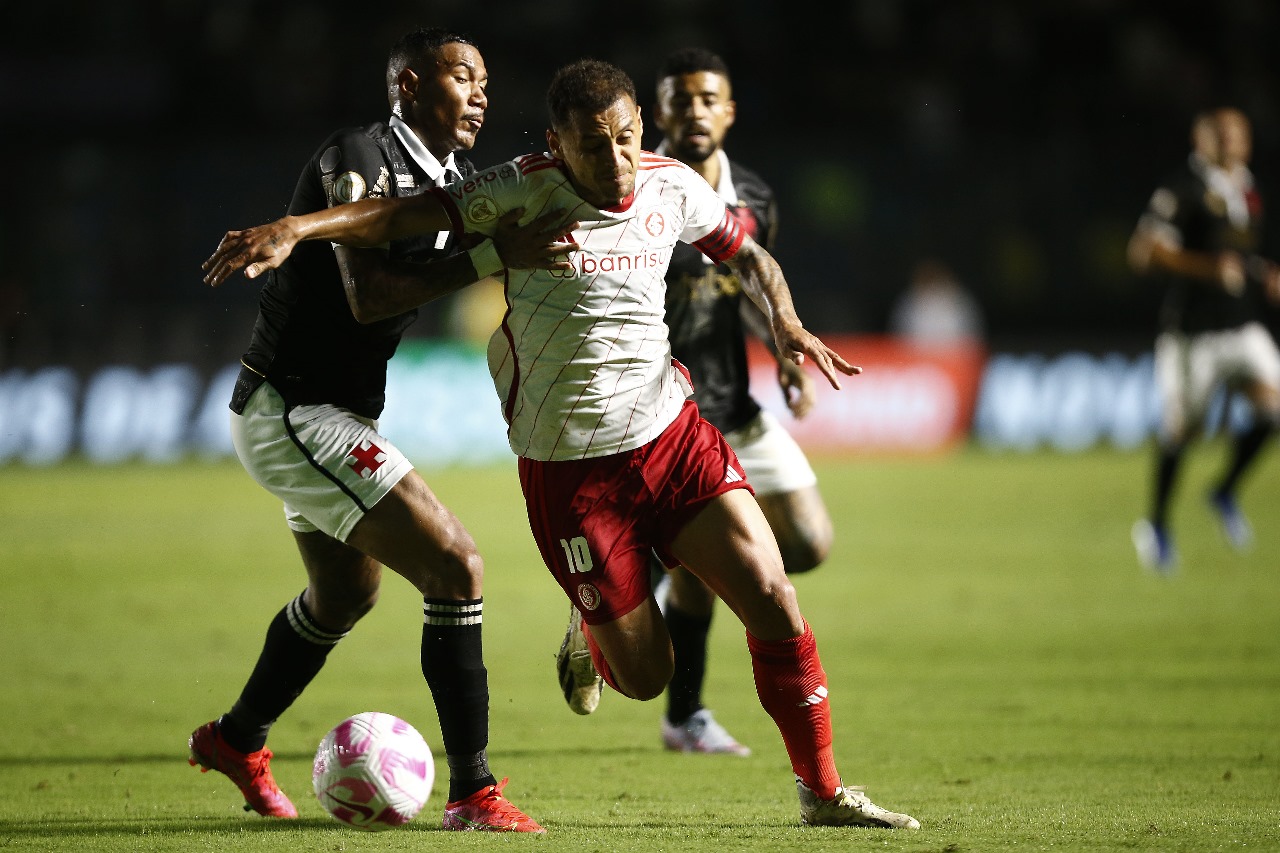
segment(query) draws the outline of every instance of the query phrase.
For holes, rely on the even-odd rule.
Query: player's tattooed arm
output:
[[[769,320],[777,350],[781,357],[797,365],[803,364],[806,357],[811,358],[833,387],[840,389],[838,373],[857,375],[862,369],[851,364],[815,336],[804,329],[795,311],[789,288],[782,271],[774,258],[748,235],[734,256],[725,262],[738,273],[744,292],[764,313]]]
[[[474,270],[471,258],[465,252],[424,263],[389,260],[382,250],[337,245],[334,251],[349,306],[356,320],[364,324],[396,316],[440,297],[457,291],[479,280],[481,276]]]
[[[801,366],[782,356],[777,351],[773,333],[767,318],[752,300],[740,300],[740,311],[745,327],[767,347],[777,364],[777,378],[785,402],[794,417],[801,420],[811,411],[817,400],[817,390],[813,379]]]

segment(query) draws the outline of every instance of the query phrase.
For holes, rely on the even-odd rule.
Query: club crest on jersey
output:
[[[577,594],[580,602],[584,608],[590,611],[594,611],[600,606],[601,598],[599,591],[595,586],[589,583],[582,583],[577,588]]]
[[[364,197],[366,190],[366,183],[364,179],[359,173],[352,171],[347,171],[338,176],[334,181],[333,192],[335,200],[339,203],[347,203],[358,200]]]
[[[658,238],[668,231],[668,223],[673,220],[671,213],[662,207],[655,207],[640,211],[637,218],[647,234],[651,237]]]
[[[346,457],[347,460],[351,460],[349,466],[355,473],[363,479],[368,479],[383,465],[387,458],[387,454],[375,444],[363,439],[351,448]]]
[[[496,220],[498,216],[497,208],[492,200],[487,197],[482,196],[472,199],[467,208],[467,217],[474,223],[484,223]]]

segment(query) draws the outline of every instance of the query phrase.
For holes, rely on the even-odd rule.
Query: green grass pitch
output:
[[[864,784],[874,801],[919,816],[925,828],[916,833],[800,827],[788,763],[776,731],[756,701],[741,626],[721,607],[714,627],[707,702],[732,732],[756,750],[750,758],[675,755],[662,751],[657,732],[662,702],[638,703],[607,693],[597,715],[581,719],[567,712],[554,681],[553,661],[569,607],[540,564],[530,538],[513,466],[425,472],[430,483],[471,529],[486,559],[486,654],[492,689],[491,763],[513,800],[549,828],[546,838],[441,834],[442,781],[419,819],[399,830],[367,836],[329,820],[310,793],[310,759],[323,732],[350,713],[378,709],[408,718],[436,745],[439,725],[418,669],[419,600],[406,582],[389,574],[379,606],[336,651],[315,684],[272,730],[276,776],[302,812],[298,822],[272,822],[244,812],[230,782],[186,765],[188,732],[229,707],[249,670],[269,619],[305,582],[277,503],[232,463],[0,470],[0,702],[0,850],[347,851],[514,849],[565,851],[1185,851],[1280,849],[1280,450],[1274,447],[1245,486],[1243,503],[1258,528],[1255,550],[1240,556],[1225,548],[1202,499],[1226,448],[1198,445],[1181,482],[1174,518],[1183,561],[1178,576],[1161,580],[1138,569],[1128,530],[1145,505],[1150,463],[1147,453],[993,455],[968,450],[935,459],[818,459],[821,484],[839,530],[830,562],[795,582],[829,674],[839,764],[848,784]]]

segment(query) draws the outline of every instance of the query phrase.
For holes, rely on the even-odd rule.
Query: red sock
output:
[[[588,623],[584,621],[582,625],[582,630],[587,642],[594,666],[607,684],[616,691],[630,698],[628,694],[618,686],[607,660],[591,634]]]
[[[765,642],[747,633],[757,691],[761,704],[779,728],[795,774],[822,799],[832,799],[841,783],[833,758],[830,708],[827,699],[826,675],[822,667],[812,632],[806,622],[804,635],[783,641]]]

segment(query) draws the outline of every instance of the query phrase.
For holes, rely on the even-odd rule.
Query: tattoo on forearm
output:
[[[474,283],[477,277],[469,256],[464,253],[424,263],[417,263],[380,259],[350,263],[340,260],[339,264],[348,301],[357,319],[362,322],[371,322],[401,314]]]

